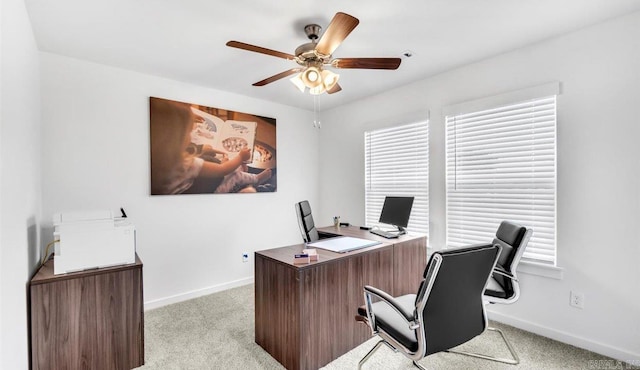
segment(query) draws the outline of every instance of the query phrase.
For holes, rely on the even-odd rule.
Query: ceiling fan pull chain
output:
[[[313,96],[313,127],[316,128],[317,128],[317,113],[316,100],[317,96]]]
[[[313,126],[319,129],[321,128],[321,123],[319,119],[319,115],[320,105],[318,94],[313,96],[314,102],[314,115]]]

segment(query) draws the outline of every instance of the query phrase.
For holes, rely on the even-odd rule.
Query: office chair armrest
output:
[[[493,272],[506,277],[514,281],[518,281],[518,279],[512,274],[500,267],[496,266],[493,271]]]
[[[411,312],[406,311],[394,298],[387,293],[381,290],[371,286],[366,285],[364,288],[366,295],[373,295],[379,298],[384,302],[394,309],[398,314],[404,318],[411,327],[414,323],[414,319],[413,309],[416,307],[413,307]]]

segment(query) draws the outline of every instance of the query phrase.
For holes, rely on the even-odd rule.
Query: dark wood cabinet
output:
[[[144,365],[143,279],[142,263],[136,255],[136,263],[132,264],[57,275],[53,274],[53,258],[46,262],[36,273],[30,283],[31,368],[36,369],[129,369]]]
[[[356,322],[354,318],[358,307],[364,304],[363,285],[373,285],[396,296],[417,292],[426,263],[426,235],[406,235],[399,238],[388,240],[355,227],[329,228],[317,229],[320,233],[355,237],[380,241],[378,245],[346,253],[339,253],[318,249],[319,261],[304,265],[293,265],[293,256],[303,250],[304,244],[255,252],[255,341],[289,370],[320,368],[370,338],[372,333],[365,325]]]

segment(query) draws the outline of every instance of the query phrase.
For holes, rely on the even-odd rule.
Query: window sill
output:
[[[551,266],[529,262],[521,261],[518,265],[517,272],[520,273],[539,276],[559,280],[563,280],[563,273],[564,269],[556,266]]]

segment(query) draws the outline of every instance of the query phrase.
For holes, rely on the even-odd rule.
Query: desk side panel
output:
[[[415,294],[418,290],[427,262],[427,246],[426,237],[421,237],[397,242],[394,246],[394,277],[393,296],[399,296],[407,294]]]
[[[350,328],[352,344],[349,350],[371,338],[371,332],[369,327],[361,322],[354,320],[359,306],[365,305],[364,296],[364,286],[368,285],[376,287],[387,292],[392,291],[394,282],[393,277],[393,248],[390,247],[382,250],[349,260],[349,282],[348,286],[349,291],[348,314],[348,319],[351,324]]]
[[[367,253],[347,255],[328,264],[318,265],[311,269],[305,270],[303,274],[302,303],[303,310],[301,314],[302,336],[302,356],[300,369],[316,369],[323,366],[367,340],[371,335],[368,328],[354,319],[358,307],[364,304],[363,291],[364,285],[372,285],[387,291],[392,288],[393,249],[389,247]]]
[[[255,258],[255,342],[288,369],[300,369],[301,348],[300,333],[300,296],[299,271],[256,253]]]

